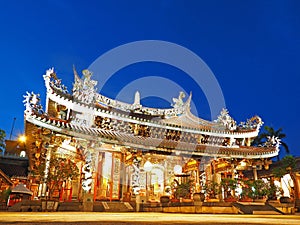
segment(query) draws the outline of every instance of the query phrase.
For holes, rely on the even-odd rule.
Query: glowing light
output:
[[[247,166],[247,163],[245,161],[241,161],[240,163],[241,167],[243,167]]]
[[[26,157],[26,152],[25,151],[21,151],[20,153],[20,157]]]
[[[150,161],[146,161],[144,165],[144,169],[146,172],[150,172],[152,169],[152,163]]]
[[[180,165],[175,165],[174,168],[174,173],[177,174],[181,174],[182,172],[182,166]]]
[[[25,143],[26,141],[26,136],[25,135],[21,135],[19,138],[19,141]]]

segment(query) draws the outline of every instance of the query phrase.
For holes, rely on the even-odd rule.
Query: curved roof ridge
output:
[[[178,116],[175,116],[168,118],[160,120],[160,122],[168,124],[191,127],[192,128],[199,129],[203,126],[206,126],[211,127],[216,125],[216,123],[197,117],[190,112],[190,109],[186,109],[184,113]]]
[[[212,121],[206,120],[194,115],[190,110],[190,108],[188,108],[185,112],[185,113],[187,117],[188,118],[193,121],[197,123],[206,124],[212,125],[216,125],[216,123]]]

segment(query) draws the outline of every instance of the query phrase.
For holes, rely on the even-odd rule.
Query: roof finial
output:
[[[140,95],[139,91],[136,91],[134,99],[134,105],[140,105]]]
[[[189,111],[192,97],[192,91],[191,91],[189,96],[186,102],[185,103],[185,109],[187,110],[188,109]]]
[[[180,91],[178,98],[174,98],[172,99],[174,103],[174,104],[171,105],[175,108],[179,108],[183,106],[184,104],[183,100],[185,97],[185,93],[182,91]]]

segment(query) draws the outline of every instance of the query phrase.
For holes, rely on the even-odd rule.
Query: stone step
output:
[[[240,213],[243,214],[265,214],[269,215],[272,214],[274,215],[283,214],[281,211],[274,207],[268,204],[258,204],[252,203],[254,204],[249,203],[245,204],[236,202],[238,203],[236,203],[231,204],[236,208],[237,208]]]
[[[131,203],[125,202],[102,202],[103,206],[105,210],[105,212],[130,212],[134,211],[133,207],[129,204]]]

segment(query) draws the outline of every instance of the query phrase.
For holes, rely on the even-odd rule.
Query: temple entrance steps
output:
[[[93,211],[110,212],[131,212],[135,211],[131,204],[127,202],[110,202],[102,201],[100,202],[94,202]]]
[[[256,203],[252,202],[250,203],[246,203],[237,202],[231,204],[237,209],[240,214],[252,214],[271,215],[277,215],[284,214],[283,212],[279,210],[275,207],[267,203]]]

